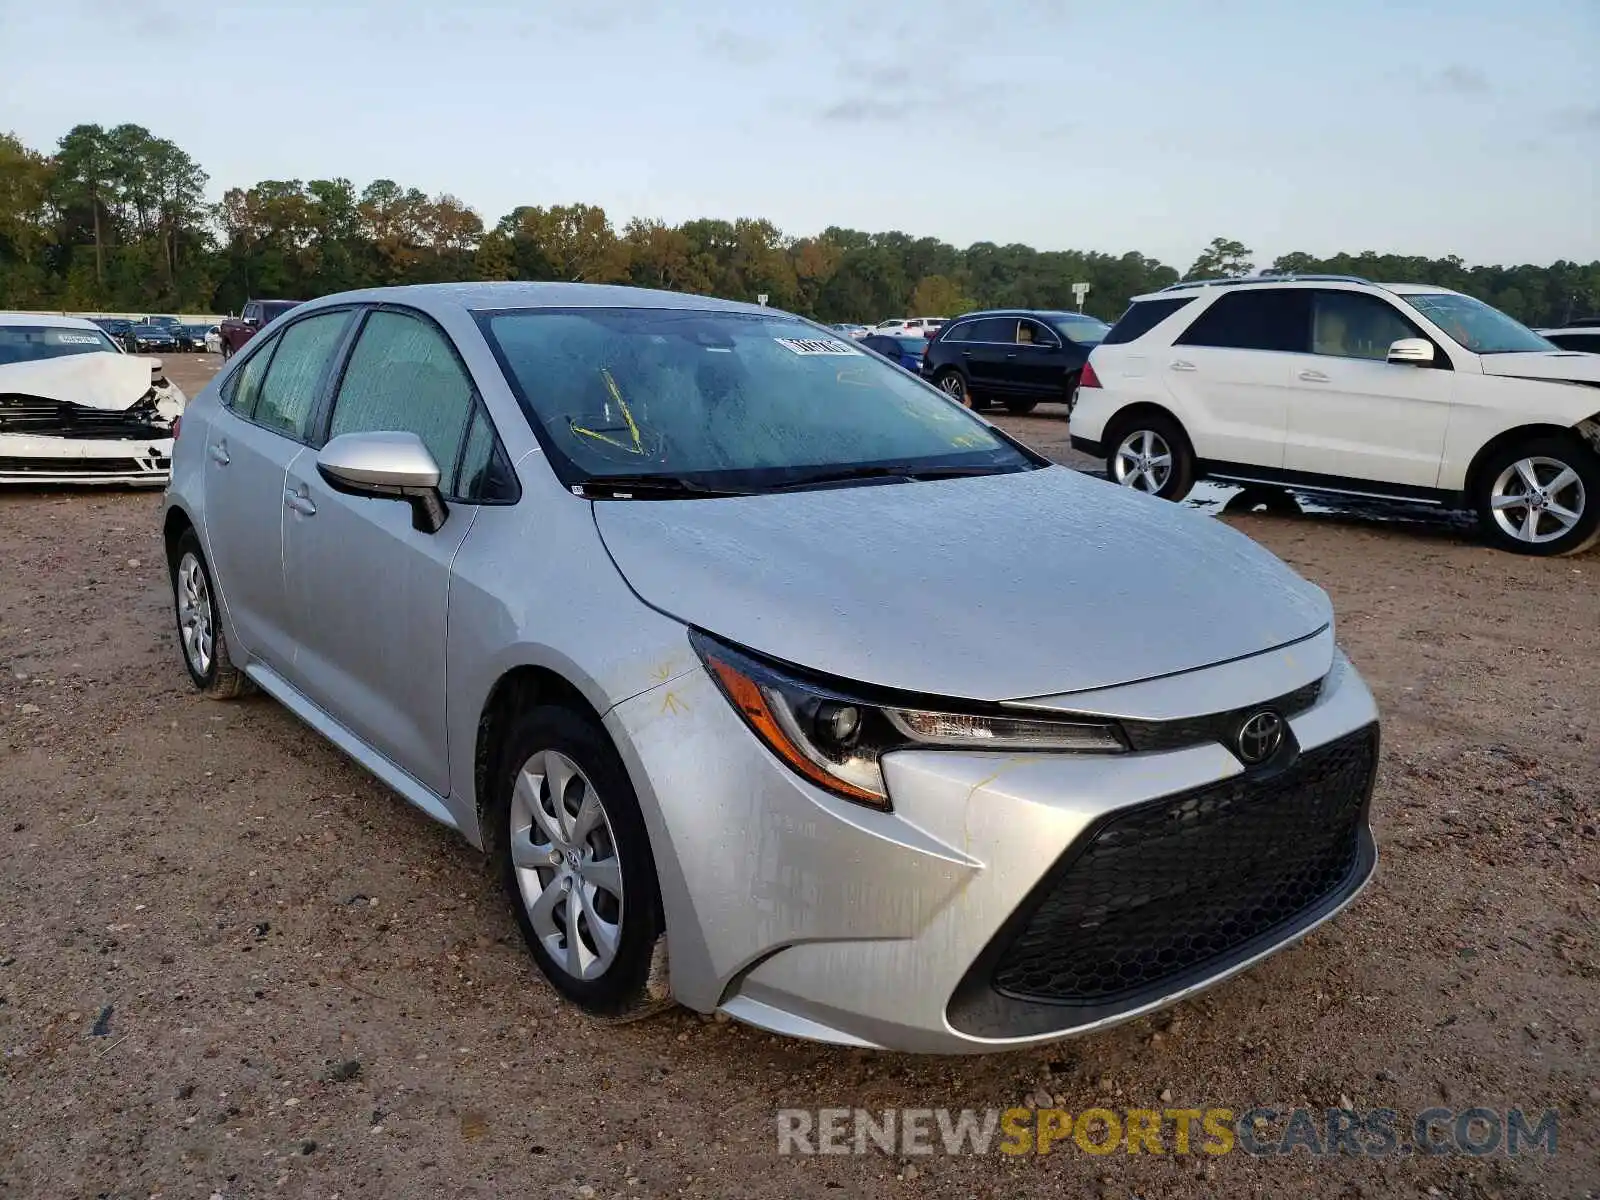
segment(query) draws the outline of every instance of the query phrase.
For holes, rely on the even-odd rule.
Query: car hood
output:
[[[1481,355],[1482,372],[1489,375],[1600,384],[1600,356],[1574,351],[1548,351]]]
[[[18,394],[112,411],[129,409],[151,392],[153,371],[159,366],[158,361],[142,357],[106,352],[72,355],[0,366],[0,394]]]
[[[593,502],[597,528],[619,570],[643,601],[674,617],[774,658],[851,681],[945,696],[1005,701],[1088,690],[1175,673],[1259,653],[1312,635],[1333,620],[1327,596],[1244,536],[1218,521],[1060,467],[1007,475],[700,500]]]

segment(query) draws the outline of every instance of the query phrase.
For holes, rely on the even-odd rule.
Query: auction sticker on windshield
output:
[[[853,355],[857,353],[855,349],[840,342],[827,339],[805,339],[775,338],[777,343],[797,355]]]

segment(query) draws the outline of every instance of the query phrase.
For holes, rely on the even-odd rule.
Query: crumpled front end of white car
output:
[[[107,354],[81,357],[103,360],[105,365],[67,359],[55,361],[77,368],[56,380],[30,371],[24,378],[20,367],[52,367],[54,362],[22,364],[0,370],[0,483],[165,485],[170,474],[174,424],[188,402],[182,390],[152,369],[151,361]]]

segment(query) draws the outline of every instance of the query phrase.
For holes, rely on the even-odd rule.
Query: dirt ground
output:
[[[1333,594],[1342,642],[1376,693],[1387,724],[1375,812],[1380,875],[1354,908],[1291,951],[1169,1013],[1047,1049],[970,1059],[915,1058],[794,1042],[680,1011],[622,1029],[597,1026],[559,1002],[534,969],[494,883],[469,849],[368,777],[266,698],[222,705],[195,696],[179,663],[153,493],[0,493],[0,1197],[909,1196],[1583,1196],[1600,1189],[1600,759],[1600,555],[1551,562],[1492,552],[1453,522],[1345,512],[1225,516]],[[1559,1111],[1558,1153],[1494,1157],[1092,1156],[1067,1143],[1048,1156],[779,1156],[776,1108],[1005,1108],[1050,1098],[1061,1107],[1392,1107],[1405,1116],[1433,1106]],[[1061,413],[1001,422],[1046,451],[1067,459]],[[197,355],[173,367],[191,392],[213,367]]]

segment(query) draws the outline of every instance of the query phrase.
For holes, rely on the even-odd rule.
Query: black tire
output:
[[[221,354],[224,362],[229,361],[233,355],[234,351],[230,343],[224,341],[222,345]]]
[[[954,400],[968,407],[976,408],[977,406],[964,377],[960,371],[954,368],[944,368],[935,375],[933,384]]]
[[[1486,541],[1500,549],[1529,556],[1564,556],[1580,553],[1600,541],[1600,456],[1577,436],[1562,434],[1536,437],[1501,448],[1484,461],[1476,472],[1471,501]],[[1537,500],[1531,511],[1529,504],[1517,504],[1517,495],[1528,494],[1525,477],[1518,471],[1518,464],[1530,464],[1536,480],[1545,487],[1559,482],[1566,470],[1577,477]],[[1553,507],[1578,516],[1563,533],[1557,533],[1563,522],[1549,511]],[[1531,514],[1534,540],[1513,530],[1525,530]]]
[[[1005,407],[1010,414],[1017,415],[1025,415],[1033,411],[1039,402],[1035,399],[1019,398],[1009,398],[1004,401]]]
[[[216,598],[217,591],[196,533],[190,528],[179,537],[169,557],[169,578],[172,586],[179,644],[185,667],[196,688],[210,699],[229,700],[248,693],[252,687],[246,675],[232,661]],[[200,617],[208,637],[208,649],[203,655],[199,652],[201,624],[194,620]]]
[[[1194,485],[1196,462],[1191,443],[1183,429],[1175,420],[1163,413],[1150,411],[1116,419],[1109,426],[1105,439],[1107,476],[1113,482],[1132,487],[1170,501],[1180,501],[1188,495]],[[1159,488],[1153,490],[1130,481],[1135,477],[1119,472],[1118,460],[1121,449],[1129,440],[1149,434],[1166,447],[1171,460],[1170,467]],[[1156,448],[1156,441],[1149,444]]]
[[[652,851],[639,802],[620,757],[604,731],[589,718],[563,706],[541,705],[514,717],[498,752],[486,822],[486,836],[495,869],[534,961],[558,992],[591,1015],[613,1021],[639,1020],[672,1005],[665,970],[665,926]],[[545,751],[556,751],[576,766],[600,803],[622,883],[618,942],[614,959],[597,978],[581,979],[564,968],[540,940],[525,900],[513,856],[514,790],[523,767]],[[541,798],[549,799],[547,788],[541,786]]]

